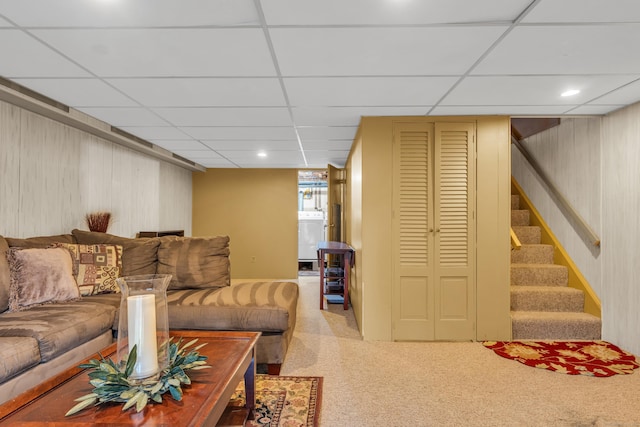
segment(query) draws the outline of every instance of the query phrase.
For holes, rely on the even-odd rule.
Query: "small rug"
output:
[[[614,345],[604,341],[516,341],[506,342],[484,341],[483,345],[503,357],[517,361],[526,365],[572,375],[579,375],[605,377],[621,374],[632,374],[640,365],[634,355],[623,350]]]
[[[321,406],[322,377],[304,377],[282,376],[256,375],[256,402],[255,419],[247,421],[246,426],[252,427],[267,426],[274,427],[279,426],[294,427],[303,426],[314,427],[318,426]],[[244,406],[244,384],[242,380],[231,399],[230,406]]]

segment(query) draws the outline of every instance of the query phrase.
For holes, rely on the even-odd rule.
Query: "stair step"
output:
[[[511,209],[511,226],[526,226],[530,225],[530,210],[517,210]]]
[[[519,250],[515,250],[511,252],[511,263],[520,264],[553,264],[554,260],[554,248],[552,245],[540,244],[523,244]]]
[[[514,210],[514,209],[516,210],[520,208],[520,196],[518,195],[511,195],[511,209]]]
[[[584,292],[575,288],[556,286],[511,286],[511,310],[516,311],[536,311],[559,312],[584,312]]]
[[[568,282],[568,270],[566,266],[551,264],[511,264],[511,285],[523,285],[521,286],[532,285],[561,286],[566,286]]]
[[[512,340],[525,339],[580,340],[597,340],[601,339],[601,319],[595,316],[586,313],[564,312],[511,311],[512,325]]]
[[[536,226],[512,226],[513,229],[516,235],[522,244],[540,244],[541,240],[541,231],[540,227]]]

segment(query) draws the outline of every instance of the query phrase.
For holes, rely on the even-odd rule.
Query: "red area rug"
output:
[[[634,355],[623,350],[614,345],[604,341],[513,341],[509,342],[501,341],[484,341],[483,345],[503,357],[514,360],[529,366],[545,369],[571,375],[580,375],[606,377],[618,374],[632,374],[640,365]]]

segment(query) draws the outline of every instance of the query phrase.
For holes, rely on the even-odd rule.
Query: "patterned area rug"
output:
[[[322,387],[322,377],[303,377],[256,375],[256,415],[254,420],[248,420],[246,426],[252,427],[267,426],[274,427],[279,426],[294,427],[303,426],[314,427],[319,425]],[[241,407],[244,403],[244,382],[241,381],[239,386],[232,398],[230,405]]]
[[[604,341],[516,341],[506,342],[484,341],[483,345],[503,357],[515,360],[526,365],[572,375],[580,375],[606,377],[618,374],[632,374],[640,365],[634,355],[623,350],[614,345]]]

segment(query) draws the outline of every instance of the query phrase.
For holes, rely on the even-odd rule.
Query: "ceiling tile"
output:
[[[224,158],[219,154],[212,150],[181,150],[177,149],[179,150],[175,150],[175,153],[182,156],[187,156],[192,159],[204,160],[207,159],[219,159]]]
[[[334,78],[285,78],[284,81],[291,104],[296,107],[321,106],[381,106],[385,105],[408,106],[420,106],[434,104],[458,79],[453,77],[336,77]]]
[[[159,117],[155,114],[144,108],[124,108],[120,107],[106,108],[87,107],[77,109],[91,116],[108,123],[117,127],[128,126],[167,126],[168,122]]]
[[[636,0],[616,0],[613,2],[610,0],[542,0],[536,6],[523,20],[524,23],[546,23],[591,22],[640,22],[640,3]]]
[[[165,139],[172,140],[183,139],[188,136],[179,130],[178,128],[167,126],[162,127],[158,126],[153,127],[135,126],[127,126],[119,128],[125,131],[144,139],[151,140],[160,140]]]
[[[636,50],[640,27],[640,23],[632,25],[566,26],[529,26],[516,28],[474,69],[472,74],[606,74],[640,73],[640,55],[628,54]]]
[[[142,77],[194,76],[275,76],[275,71],[262,29],[254,28],[226,28],[222,29],[184,28],[166,29],[57,29],[33,30],[33,34],[71,59],[81,64],[97,76],[104,77],[121,77],[125,76]]]
[[[619,109],[625,105],[590,105],[588,104],[566,111],[565,114],[572,115],[601,115],[608,114]]]
[[[308,140],[304,139],[306,140],[302,140],[302,145],[305,151],[305,154],[308,150],[319,151],[323,150],[334,151],[349,151],[353,141],[353,139],[339,140]]]
[[[91,76],[88,72],[20,30],[2,29],[0,33],[0,50],[4,59],[0,62],[0,75],[7,78],[44,77],[82,77]]]
[[[329,164],[340,168],[344,167],[349,151],[345,150],[346,151],[308,151],[304,154],[306,154],[309,167],[325,167]]]
[[[199,141],[195,140],[162,140],[150,139],[149,141],[161,147],[171,151],[178,150],[182,152],[187,151],[192,151],[203,150],[207,148],[204,144]]]
[[[349,25],[427,24],[499,21],[513,21],[530,2],[530,0],[492,0],[489,4],[475,0],[437,0],[423,1],[355,0],[346,1],[342,0],[305,1],[295,0],[270,0],[261,2],[268,25]]]
[[[561,115],[569,108],[574,107],[565,105],[558,106],[542,105],[535,106],[527,105],[507,105],[485,106],[463,106],[436,106],[429,116],[447,116],[470,115],[514,115],[518,116],[531,115],[541,115],[545,116],[552,115]]]
[[[469,77],[463,80],[443,101],[441,105],[445,106],[480,105],[511,105],[518,106],[535,105],[539,106],[568,105],[579,105],[610,91],[632,80],[633,76],[621,75],[612,76],[537,76]],[[581,90],[580,94],[570,97],[560,97],[561,93],[572,88]]]
[[[207,139],[232,140],[245,140],[249,139],[268,140],[283,140],[288,139],[295,140],[296,136],[293,127],[180,127],[180,129],[188,135],[196,139],[207,140]]]
[[[636,80],[592,101],[591,104],[609,104],[628,105],[640,101],[640,80]]]
[[[322,127],[298,127],[298,133],[302,139],[352,139],[355,137],[358,127],[356,126],[349,126],[329,127],[326,126]]]
[[[304,164],[302,156],[299,151],[278,151],[268,152],[267,157],[259,157],[256,153],[247,151],[232,151],[234,150],[225,151],[221,150],[217,152],[225,158],[235,163],[238,163],[242,165],[250,165],[250,167],[270,167],[269,164],[286,165],[297,165]]]
[[[349,126],[358,125],[362,116],[411,116],[424,115],[430,110],[431,106],[405,107],[387,106],[385,107],[297,107],[292,109],[295,123],[299,126]]]
[[[0,27],[13,27],[13,25],[9,22],[1,17],[0,18]]]
[[[286,106],[278,79],[274,78],[156,78],[154,79],[109,79],[108,82],[123,91],[129,94],[142,104],[152,107],[196,107],[219,106],[252,106],[256,107],[269,106]]]
[[[277,141],[253,140],[202,140],[201,143],[217,151],[250,151],[255,152],[263,150],[276,151],[291,151],[298,150],[299,146],[298,142],[294,140]]]
[[[188,108],[159,108],[153,109],[154,112],[176,126],[292,126],[292,122],[287,108],[283,107],[265,108],[234,107],[198,108]]]
[[[98,1],[76,0],[0,0],[0,8],[5,16],[21,26],[70,27],[86,27],[177,26],[223,25],[228,26],[260,24],[253,0],[181,0],[177,2],[173,0]]]
[[[12,79],[18,83],[33,90],[67,105],[79,109],[82,107],[127,107],[138,106],[135,102],[101,80],[95,79],[64,79],[60,78],[46,79],[29,78],[27,79]]]
[[[358,75],[424,75],[463,74],[500,35],[506,30],[507,26],[482,26],[484,27],[410,28],[272,28],[270,32],[280,69],[284,76],[307,76],[330,75],[335,76]],[[446,40],[446,43],[434,43],[434,40]]]

